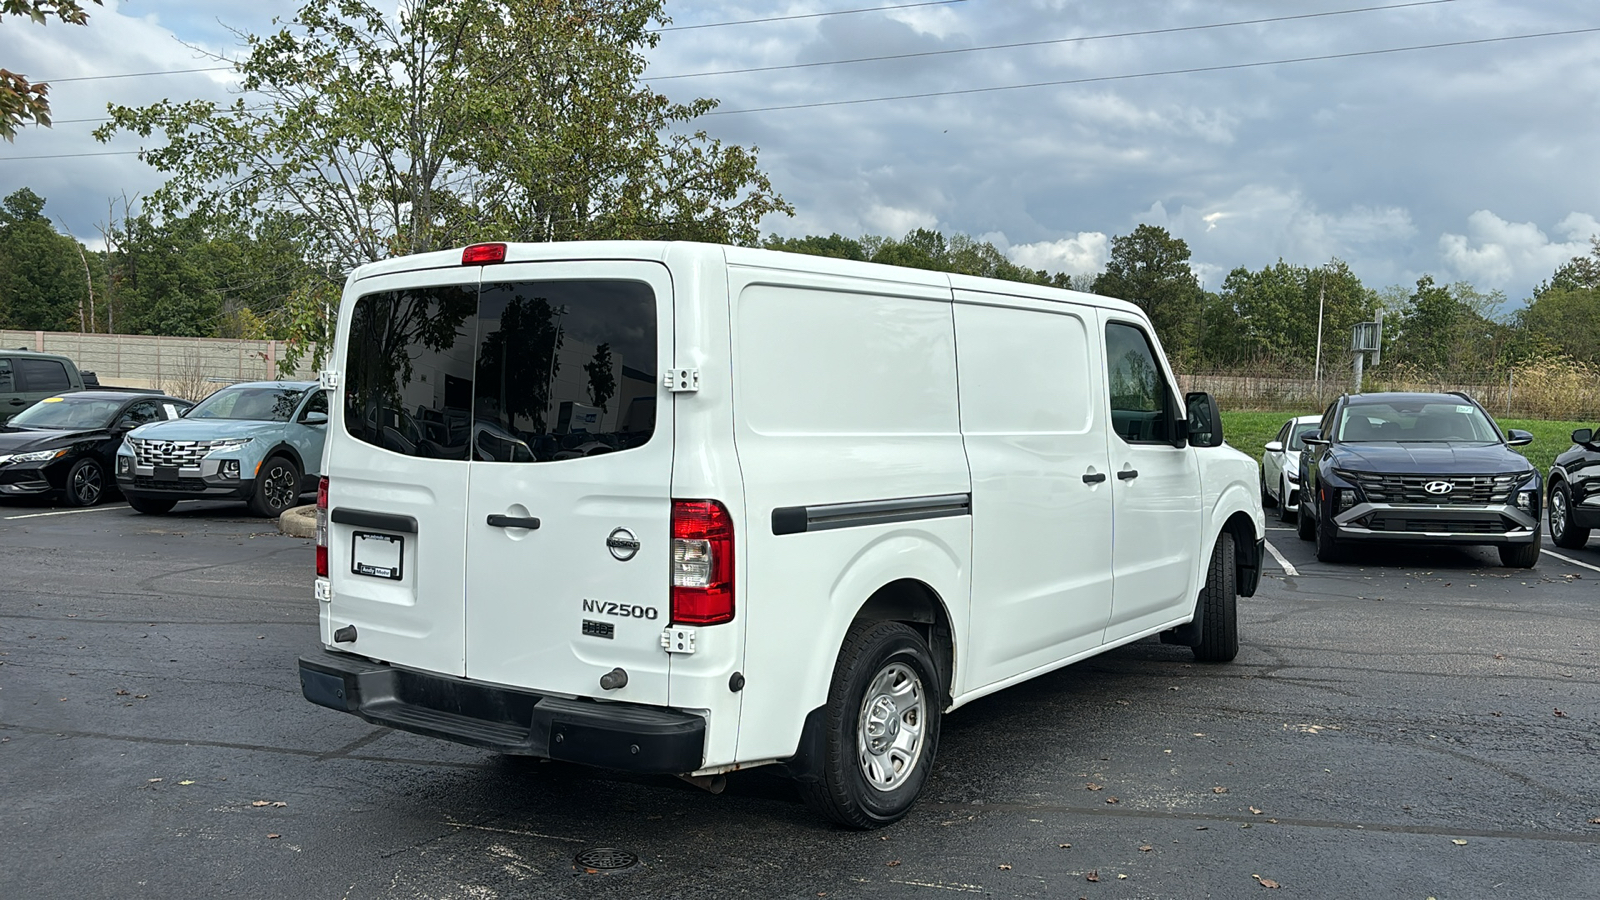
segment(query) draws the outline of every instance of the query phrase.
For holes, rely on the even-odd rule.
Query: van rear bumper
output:
[[[510,754],[534,756],[638,773],[685,774],[702,768],[707,723],[702,716],[665,708],[554,697],[445,675],[415,671],[325,650],[298,659],[303,695],[311,702],[354,715],[371,723]]]

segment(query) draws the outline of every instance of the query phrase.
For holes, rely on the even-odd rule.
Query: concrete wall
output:
[[[0,347],[12,349],[20,348],[58,354],[71,358],[81,370],[94,371],[102,384],[113,386],[157,388],[195,400],[233,382],[275,379],[281,374],[286,379],[313,380],[317,377],[309,362],[309,353],[293,372],[283,369],[286,342],[161,336],[90,334],[0,330]]]

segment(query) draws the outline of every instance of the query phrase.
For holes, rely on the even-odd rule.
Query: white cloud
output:
[[[915,229],[922,228],[935,229],[938,225],[938,217],[933,213],[923,210],[888,206],[881,204],[875,204],[866,210],[862,217],[864,223],[872,233],[890,237],[898,238]]]
[[[1457,277],[1473,282],[1480,288],[1502,289],[1510,285],[1536,282],[1548,277],[1559,266],[1575,256],[1586,255],[1590,249],[1590,237],[1600,233],[1600,223],[1591,214],[1572,212],[1557,225],[1558,230],[1570,237],[1568,241],[1554,241],[1533,222],[1511,222],[1486,209],[1479,209],[1467,218],[1467,234],[1444,233],[1438,241],[1445,266]]]
[[[1093,274],[1103,270],[1108,257],[1109,237],[1101,232],[1081,232],[1073,236],[1056,240],[1010,246],[1008,254],[1013,261],[1025,267],[1069,274]]]

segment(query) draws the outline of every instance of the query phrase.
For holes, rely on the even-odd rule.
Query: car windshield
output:
[[[186,418],[209,418],[287,422],[304,393],[304,389],[254,386],[246,387],[226,388],[211,395],[191,410]]]
[[[1313,422],[1293,425],[1292,427],[1287,449],[1291,451],[1298,451],[1304,448],[1303,439],[1305,435],[1315,433],[1319,427],[1319,423]]]
[[[1341,442],[1497,442],[1502,438],[1486,414],[1474,404],[1456,401],[1423,400],[1410,403],[1392,402],[1351,404],[1342,411],[1337,426],[1336,439]]]
[[[111,399],[92,399],[67,396],[47,398],[11,418],[10,424],[19,427],[53,430],[79,430],[100,429],[108,427],[123,401]]]

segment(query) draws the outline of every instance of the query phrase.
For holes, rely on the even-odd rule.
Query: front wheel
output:
[[[1559,481],[1550,489],[1549,500],[1549,510],[1550,528],[1553,544],[1566,549],[1580,549],[1585,546],[1591,534],[1591,529],[1577,526],[1573,521],[1570,488],[1564,481]]]
[[[1541,551],[1541,544],[1540,535],[1536,531],[1534,540],[1528,544],[1510,545],[1501,545],[1497,547],[1502,565],[1509,568],[1532,568],[1538,561]]]
[[[68,472],[64,493],[67,504],[74,507],[87,507],[96,505],[103,499],[106,487],[104,470],[98,461],[90,457],[85,457],[77,462]]]
[[[1219,535],[1208,568],[1207,578],[1199,599],[1200,643],[1192,647],[1195,658],[1202,662],[1229,662],[1236,657],[1238,650],[1237,616],[1236,553],[1233,534],[1224,532]]]
[[[292,462],[282,456],[274,456],[262,465],[256,481],[255,489],[249,501],[250,510],[256,515],[275,518],[297,503],[300,495],[300,473]]]
[[[819,813],[844,826],[860,829],[883,827],[906,815],[929,775],[936,750],[940,722],[941,692],[936,666],[922,635],[901,622],[855,622],[845,638],[831,682],[825,716],[824,754],[819,781],[801,785],[806,800]]]

